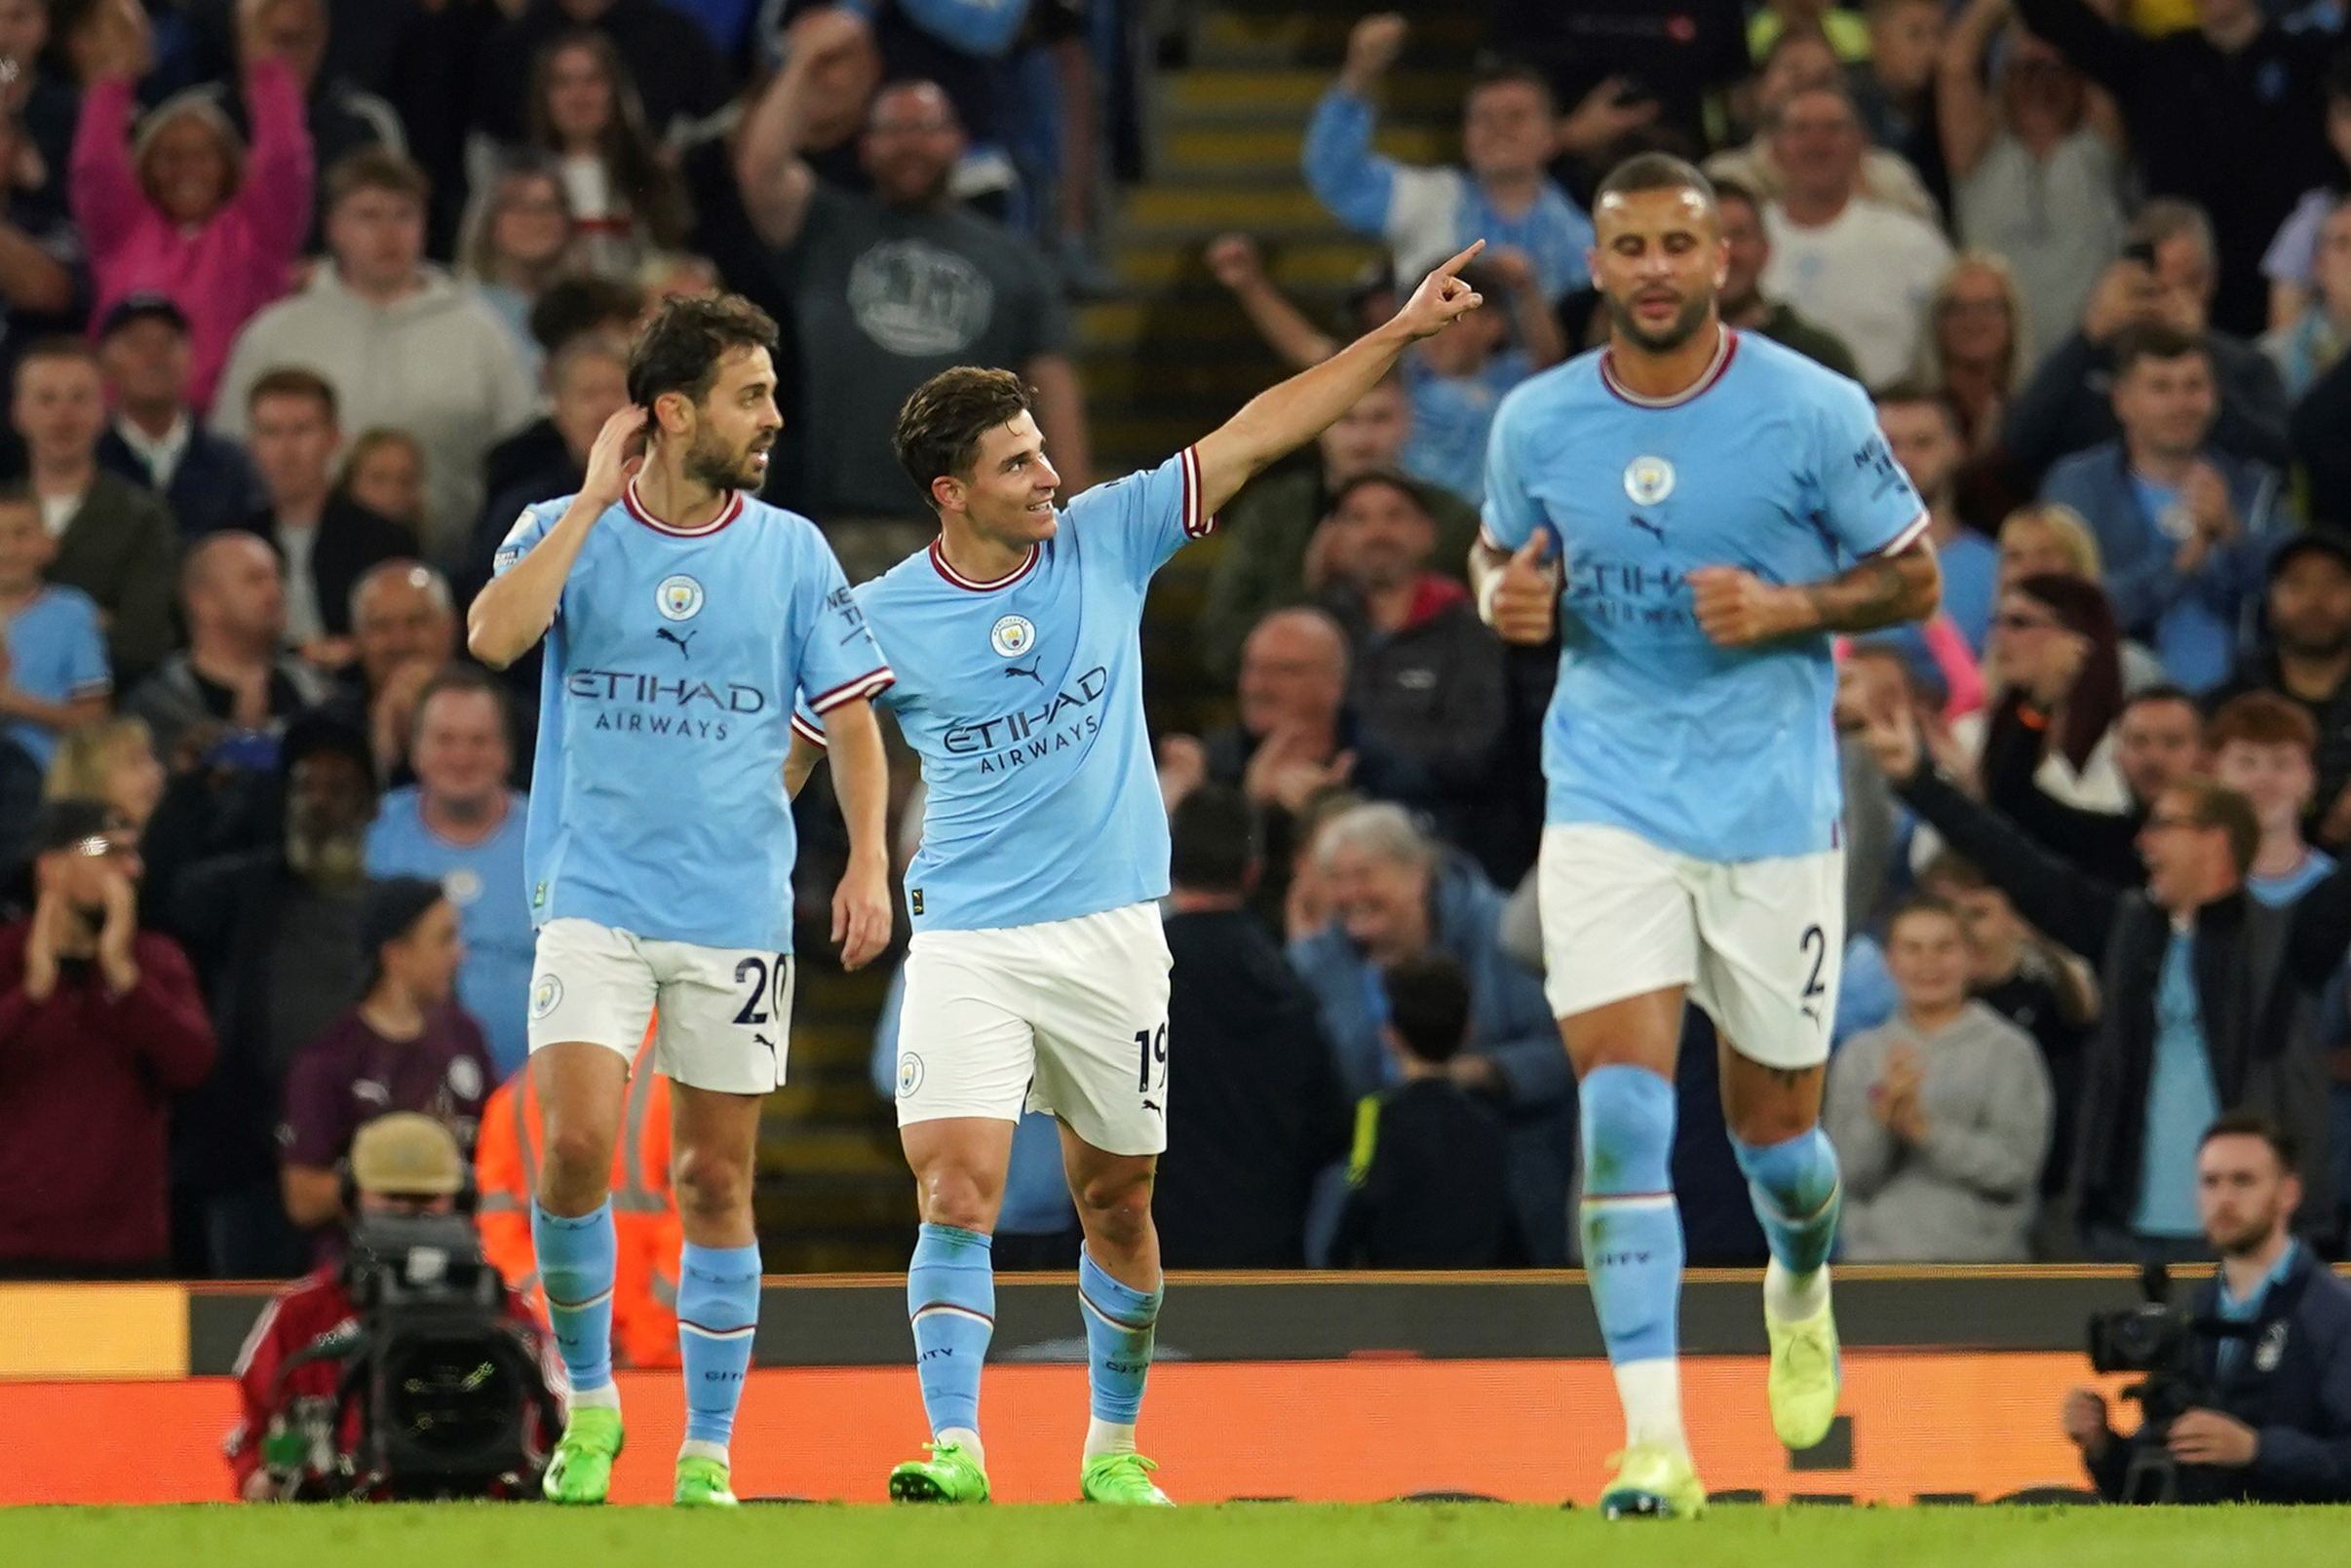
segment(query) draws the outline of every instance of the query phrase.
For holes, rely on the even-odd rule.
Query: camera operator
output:
[[[2204,1234],[2222,1261],[2214,1280],[2198,1289],[2192,1301],[2185,1365],[2174,1375],[2188,1406],[2166,1422],[2151,1417],[2128,1438],[2112,1430],[2104,1397],[2079,1388],[2066,1396],[2062,1420],[2100,1495],[2110,1501],[2148,1501],[2134,1483],[2134,1470],[2165,1455],[2178,1468],[2178,1501],[2351,1502],[2351,1290],[2292,1235],[2289,1223],[2302,1197],[2290,1143],[2271,1122],[2241,1111],[2220,1117],[2204,1133],[2197,1156],[2198,1202]]]
[[[363,1409],[346,1397],[349,1366],[362,1337],[362,1314],[353,1292],[352,1260],[294,1280],[274,1298],[253,1326],[235,1367],[241,1397],[240,1418],[222,1444],[241,1497],[247,1501],[312,1500],[346,1494],[340,1463],[349,1459],[365,1437]],[[345,1166],[359,1226],[377,1218],[454,1215],[467,1185],[465,1165],[453,1135],[439,1122],[419,1113],[395,1113],[377,1118],[358,1130]],[[552,1344],[520,1296],[503,1290],[504,1319],[541,1367],[546,1386],[559,1397],[564,1385]],[[539,1455],[550,1451],[558,1431],[544,1411],[528,1440]]]

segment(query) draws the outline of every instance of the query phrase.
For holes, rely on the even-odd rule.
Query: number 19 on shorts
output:
[[[1137,1057],[1137,1089],[1145,1108],[1163,1115],[1168,1072],[1168,1025],[1163,1021],[1154,1029],[1137,1029],[1133,1036]]]

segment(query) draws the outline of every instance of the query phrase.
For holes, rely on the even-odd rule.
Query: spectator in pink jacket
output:
[[[280,0],[239,0],[239,32],[245,54],[245,91],[255,137],[249,153],[217,107],[199,94],[180,95],[151,111],[131,137],[135,83],[152,57],[144,13],[135,4],[100,0],[106,10],[94,42],[103,63],[87,88],[73,149],[69,185],[73,214],[83,233],[95,285],[94,320],[103,320],[115,302],[135,293],[162,293],[179,305],[192,326],[190,400],[200,411],[209,406],[231,342],[248,319],[283,293],[310,219],[314,161],[296,73],[271,47],[260,21]]]

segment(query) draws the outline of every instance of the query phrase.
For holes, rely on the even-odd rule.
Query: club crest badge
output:
[[[676,574],[664,579],[658,586],[656,592],[657,610],[664,619],[673,622],[687,621],[698,615],[705,602],[705,590],[696,579],[688,575]]]
[[[1027,653],[1033,645],[1034,628],[1029,619],[1017,615],[1006,615],[996,622],[990,632],[990,645],[998,655],[1007,658],[1018,658]]]
[[[1638,506],[1653,506],[1667,499],[1674,491],[1677,476],[1673,465],[1662,457],[1640,456],[1633,460],[1624,471],[1623,481],[1625,492]]]

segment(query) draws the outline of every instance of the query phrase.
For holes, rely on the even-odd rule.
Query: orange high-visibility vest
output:
[[[680,1361],[675,1312],[677,1275],[682,1238],[671,1178],[672,1127],[670,1084],[652,1067],[650,1030],[635,1057],[612,1176],[610,1195],[619,1247],[613,1300],[613,1350],[618,1363],[637,1367],[676,1366]],[[545,1319],[545,1303],[531,1236],[530,1213],[541,1158],[542,1118],[527,1063],[495,1090],[482,1112],[475,1158],[480,1201],[476,1218],[485,1254]]]

